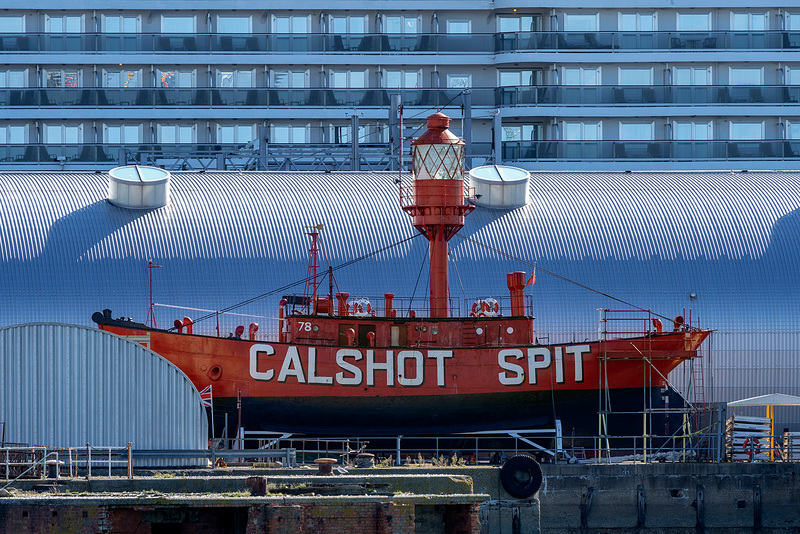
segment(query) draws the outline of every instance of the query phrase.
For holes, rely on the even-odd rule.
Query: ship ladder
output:
[[[690,361],[691,369],[691,376],[693,392],[693,403],[695,407],[694,416],[689,422],[694,428],[699,429],[707,427],[709,422],[709,414],[706,408],[705,400],[704,374],[703,361],[706,357],[694,358]],[[701,452],[703,447],[708,445],[708,443],[703,443],[704,439],[701,437],[701,442],[696,445]]]
[[[477,336],[474,325],[472,323],[468,323],[464,322],[466,323],[462,323],[462,339],[463,345],[470,346],[474,346],[478,344]]]

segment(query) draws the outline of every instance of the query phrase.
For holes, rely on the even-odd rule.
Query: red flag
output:
[[[200,392],[201,401],[205,407],[211,407],[212,397],[212,385],[209,385]]]
[[[526,283],[525,285],[526,287],[531,285],[535,283],[536,279],[536,267],[534,267],[534,269],[530,277]]]

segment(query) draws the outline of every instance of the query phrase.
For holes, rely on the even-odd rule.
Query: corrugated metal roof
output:
[[[547,270],[668,317],[684,313],[717,330],[714,363],[718,400],[770,393],[764,389],[786,381],[780,392],[800,395],[798,306],[800,254],[800,172],[704,173],[532,173],[529,205],[510,211],[479,208],[469,216],[460,236],[451,241],[451,257],[457,261],[451,272],[452,297],[506,296],[505,272],[542,268],[532,289],[538,335],[553,341],[583,339],[596,332],[599,308],[619,308],[620,304],[546,274]],[[121,209],[106,202],[107,178],[104,174],[66,173],[0,174],[0,325],[43,320],[90,324],[90,313],[105,308],[144,321],[148,304],[148,258],[163,267],[154,272],[155,301],[213,311],[300,280],[305,277],[309,241],[302,228],[324,222],[323,242],[332,265],[338,265],[415,235],[409,217],[400,210],[394,173],[345,173],[173,172],[171,204],[162,209],[144,212]],[[428,252],[423,239],[414,239],[336,272],[338,287],[355,295],[381,296],[386,292],[426,298],[426,276],[417,279]],[[236,311],[261,317],[262,332],[267,332],[280,296],[276,295]],[[159,308],[159,325],[169,324],[184,311]],[[473,243],[472,239],[528,262],[523,263]]]
[[[85,446],[124,447],[130,442],[136,450],[191,449],[206,449],[208,432],[207,417],[198,392],[185,374],[166,360],[139,344],[97,329],[73,325],[39,323],[0,328],[0,420],[5,422],[5,440],[11,442],[63,447]],[[188,465],[196,464],[197,460],[181,460]]]

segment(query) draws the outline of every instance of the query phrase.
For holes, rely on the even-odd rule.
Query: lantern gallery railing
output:
[[[739,31],[649,32],[616,31],[612,32],[563,32],[539,31],[532,32],[475,33],[469,34],[310,34],[171,34],[129,33],[123,34],[101,33],[5,33],[0,36],[0,51],[7,52],[187,53],[196,54],[221,52],[246,54],[279,53],[430,53],[479,54],[524,51],[589,51],[664,50],[675,51],[698,50],[788,50],[800,48],[800,31]]]

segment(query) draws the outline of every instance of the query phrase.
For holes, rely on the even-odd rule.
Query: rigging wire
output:
[[[409,304],[407,312],[407,315],[410,314],[411,309],[418,285],[428,256],[427,254],[423,254],[422,260],[420,266],[420,270],[411,296],[409,300]],[[422,235],[421,233],[417,235]]]
[[[539,266],[536,262],[532,263],[496,248],[485,244],[472,238],[456,234],[456,237],[485,248],[509,259],[522,263],[561,280],[605,297],[640,311],[644,311],[652,314],[652,315],[668,321],[672,321],[674,319],[657,313],[609,294],[563,276]]]
[[[202,316],[197,319],[192,321],[192,325],[216,316],[221,313],[226,313],[257,301],[284,291],[293,287],[306,283],[308,276],[302,279],[250,298],[217,311]],[[332,268],[335,271],[386,251],[416,238],[423,234],[416,233],[416,234],[402,240],[366,254]],[[173,327],[168,330],[174,330],[177,328]]]
[[[418,117],[424,114],[429,113],[433,110],[440,111],[448,108],[455,99],[463,94],[464,91],[457,93],[446,103],[442,106],[431,107],[423,109],[416,114],[403,120],[410,120]],[[401,131],[401,141],[411,139],[427,124],[423,121],[418,128],[408,136],[403,136]],[[323,148],[318,151],[312,152],[304,155],[304,157],[310,157],[324,155],[328,153],[328,149]],[[359,136],[357,131],[355,134],[358,138],[359,143],[368,138],[373,133],[366,131]],[[389,125],[383,125],[376,129],[379,132],[383,133],[389,131]]]

